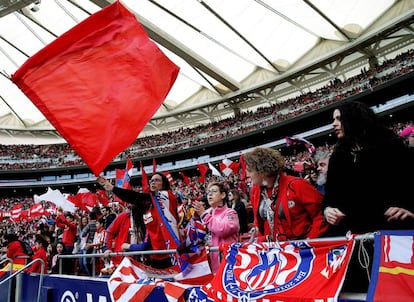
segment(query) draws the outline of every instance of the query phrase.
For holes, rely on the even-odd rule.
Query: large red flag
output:
[[[156,173],[156,168],[157,166],[155,158],[153,160],[153,165],[152,172],[153,174]]]
[[[26,61],[12,76],[12,80],[28,97],[85,162],[96,176],[103,171],[110,161],[133,142],[161,105],[171,88],[178,74],[179,68],[167,58],[157,46],[148,37],[144,29],[138,22],[135,16],[117,1],[87,18],[55,40]]]

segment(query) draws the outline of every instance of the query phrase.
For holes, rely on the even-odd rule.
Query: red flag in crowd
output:
[[[199,183],[204,183],[205,181],[205,176],[207,172],[209,169],[209,167],[205,165],[201,164],[197,164],[200,174],[200,176],[198,180]]]
[[[39,217],[45,214],[45,211],[42,204],[40,203],[34,203],[30,208],[30,214],[28,214],[32,217]]]
[[[182,177],[184,184],[188,186],[190,183],[189,177],[187,176],[182,172],[180,172],[180,176]]]
[[[85,162],[95,175],[99,175],[113,158],[135,141],[141,131],[159,108],[169,92],[177,77],[179,68],[167,58],[154,42],[149,39],[145,30],[134,15],[118,1],[114,2],[89,17],[56,39],[30,58],[12,75],[11,79],[27,96]]]
[[[414,230],[399,231],[381,231],[375,234],[374,241],[374,256],[371,280],[368,290],[367,297],[367,301],[410,301],[414,296]]]
[[[97,189],[96,191],[97,199],[103,206],[107,206],[109,203],[109,197],[106,191],[104,190]]]
[[[225,176],[228,176],[232,174],[239,174],[240,164],[232,161],[228,159],[223,159],[221,163],[219,163],[220,170],[222,171]]]
[[[152,164],[152,172],[153,174],[156,173],[157,169],[156,170],[157,166],[156,161],[154,157]]]
[[[22,212],[23,208],[23,205],[21,204],[17,204],[13,206],[11,210],[11,218],[16,221],[20,220],[20,216]]]
[[[240,171],[240,180],[244,181],[244,179],[245,181],[247,176],[246,169],[246,165],[245,163],[243,154],[241,154],[239,159]]]
[[[142,186],[143,192],[147,192],[146,193],[150,192],[149,183],[148,177],[144,168],[142,162],[140,162],[140,166],[142,175]]]
[[[129,158],[126,162],[126,166],[124,170],[116,169],[116,180],[115,186],[120,188],[131,189],[130,181],[131,175],[132,177],[133,164],[131,160]]]
[[[67,198],[74,203],[78,208],[84,211],[89,212],[91,211],[93,207],[98,206],[99,206],[98,199],[97,195],[85,188],[80,188],[75,196],[72,195]]]
[[[171,185],[174,184],[174,180],[172,176],[169,171],[164,171],[163,173],[167,178],[169,182]]]

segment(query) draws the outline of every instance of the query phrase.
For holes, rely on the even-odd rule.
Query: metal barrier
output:
[[[37,258],[27,264],[23,267],[16,271],[17,272],[12,273],[12,269],[13,267],[11,264],[11,271],[9,276],[2,280],[1,279],[0,285],[1,285],[13,279],[14,277],[16,280],[16,291],[15,301],[18,302],[20,301],[21,292],[22,288],[21,289],[21,284],[18,284],[18,278],[24,271],[35,263],[37,262],[41,262],[41,271],[39,281],[37,297],[36,301],[41,302],[41,291],[43,280],[44,274],[45,264],[43,260],[39,258]],[[12,287],[11,289],[12,282],[10,282],[9,287],[8,299],[7,301],[11,302],[10,299],[11,299]],[[13,261],[10,262],[13,263]]]

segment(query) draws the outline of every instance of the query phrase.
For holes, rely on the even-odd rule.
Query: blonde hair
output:
[[[243,155],[246,165],[250,169],[254,170],[265,175],[269,177],[274,177],[280,173],[283,169],[285,164],[285,159],[280,152],[274,149],[265,147],[258,147],[247,153]]]

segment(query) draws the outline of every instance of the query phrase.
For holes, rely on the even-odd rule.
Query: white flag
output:
[[[58,207],[61,207],[64,211],[68,211],[73,213],[75,211],[75,207],[74,204],[67,200],[65,197],[58,189],[54,190],[49,187],[46,193],[41,195],[34,194],[34,201],[35,203],[39,203],[41,201],[49,201],[53,203]]]
[[[210,169],[211,171],[212,169],[212,175],[213,175],[221,177],[222,176],[220,172],[210,163],[208,163],[208,165]]]

